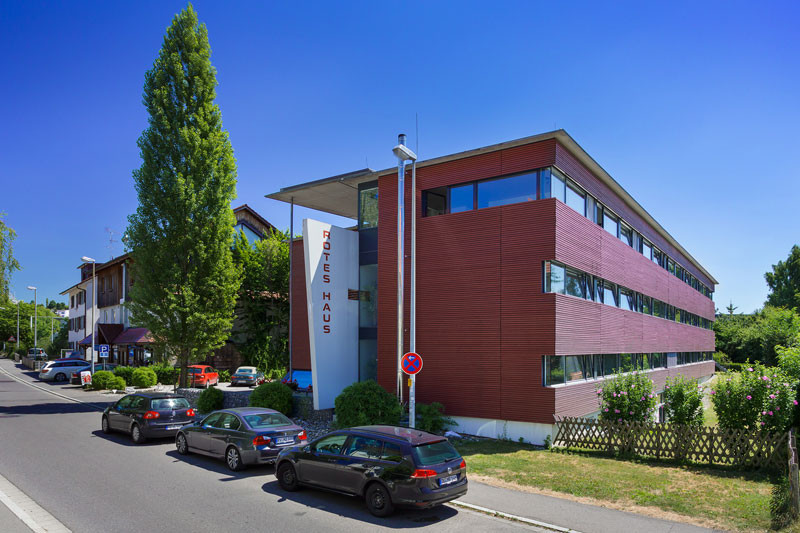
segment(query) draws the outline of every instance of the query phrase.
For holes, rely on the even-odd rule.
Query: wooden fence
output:
[[[556,419],[557,431],[553,441],[554,446],[605,451],[610,454],[624,453],[668,459],[684,460],[701,463],[781,470],[786,468],[789,433],[771,433],[747,430],[727,430],[716,427],[694,426],[685,426],[657,423],[608,422],[585,418],[564,417]]]

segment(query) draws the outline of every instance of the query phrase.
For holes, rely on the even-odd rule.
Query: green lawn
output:
[[[536,450],[532,446],[505,441],[484,440],[473,442],[455,440],[454,444],[465,458],[470,473],[485,478],[486,482],[517,486],[523,489],[551,491],[579,497],[591,498],[635,511],[637,507],[648,514],[657,515],[659,510],[677,514],[694,523],[744,531],[764,531],[770,527],[770,513],[769,506],[772,484],[767,474],[755,472],[740,472],[731,469],[677,465],[655,461],[614,459],[590,453]]]

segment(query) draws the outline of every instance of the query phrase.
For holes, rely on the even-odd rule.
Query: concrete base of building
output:
[[[517,441],[522,438],[524,442],[543,446],[548,435],[553,438],[555,431],[555,424],[534,423],[458,416],[452,416],[459,425],[451,429],[457,432],[474,435],[499,439],[506,439]]]

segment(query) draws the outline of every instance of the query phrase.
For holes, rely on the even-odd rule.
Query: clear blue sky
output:
[[[768,291],[762,275],[800,240],[799,142],[800,120],[800,5],[796,2],[573,2],[379,2],[267,3],[197,1],[194,5],[208,29],[219,83],[217,99],[238,160],[238,203],[248,203],[277,226],[288,228],[288,206],[262,197],[286,186],[357,169],[390,167],[397,133],[406,132],[413,147],[415,113],[419,114],[419,156],[425,159],[563,127],[720,281],[715,300],[722,310],[730,300],[744,313],[762,306]],[[181,2],[2,2],[0,6],[0,48],[3,52],[2,123],[0,130],[0,210],[19,235],[14,248],[23,270],[13,275],[12,292],[30,300],[26,285],[38,285],[40,299],[51,298],[78,280],[77,267],[83,254],[103,260],[123,252],[119,241],[108,248],[107,226],[120,237],[137,203],[130,172],[141,164],[136,141],[147,122],[141,99],[144,72],[151,67],[173,15],[186,5]],[[307,216],[335,220],[300,208],[295,221]]]

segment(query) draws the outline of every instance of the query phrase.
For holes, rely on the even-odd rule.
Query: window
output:
[[[582,215],[586,217],[586,195],[575,185],[570,181],[566,189],[566,204],[573,209]]]
[[[621,223],[620,225],[619,236],[620,240],[629,246],[633,248],[633,233],[631,228],[627,224]]]
[[[661,318],[665,318],[665,304],[659,300],[653,298],[653,316]]]
[[[603,302],[607,305],[618,307],[617,296],[617,289],[616,285],[608,281],[604,281],[603,286]]]
[[[398,463],[402,461],[403,457],[402,449],[398,445],[386,442],[384,445],[381,455],[381,459],[387,461]]]
[[[456,213],[475,209],[474,202],[474,183],[466,185],[451,187],[449,191],[450,199],[450,213]]]
[[[75,297],[73,294],[70,299],[70,308],[74,308],[75,306]]]
[[[585,298],[586,293],[585,286],[585,278],[582,273],[567,267],[566,272],[565,294],[581,298]]]
[[[604,209],[602,215],[602,225],[605,230],[615,237],[617,237],[619,232],[619,222],[617,217],[610,212]]]
[[[664,256],[663,252],[662,252],[654,246],[652,249],[652,261],[660,266],[665,267]]]
[[[371,188],[363,189],[359,190],[359,199],[358,212],[359,218],[358,229],[376,228],[378,225],[378,187]],[[444,201],[442,201],[442,209],[444,206]],[[430,204],[430,197],[428,201]]]
[[[566,202],[565,193],[565,179],[563,175],[555,169],[551,169],[551,192],[550,196],[553,198],[557,198],[563,202]]]
[[[545,278],[546,282],[545,292],[551,292],[565,294],[565,268],[558,264],[550,262],[545,263],[546,274]]]
[[[423,210],[424,216],[434,216],[444,214],[447,212],[447,187],[443,187],[438,189],[427,191],[423,191],[422,199],[423,203]]]
[[[652,259],[652,254],[653,250],[652,246],[648,241],[643,239],[642,242],[642,253],[646,259]]]
[[[632,291],[630,289],[620,288],[619,292],[620,294],[619,298],[620,308],[631,311],[637,311],[636,298],[636,294]]]
[[[619,372],[620,370],[619,363],[618,354],[606,354],[602,356],[603,360],[603,372],[605,376],[609,376]]]
[[[545,386],[555,385],[564,383],[564,358],[560,356],[543,356],[544,372],[544,376]]]
[[[596,217],[596,206],[597,208],[596,200],[587,194],[586,199],[586,217],[591,221],[595,223],[597,222]]]
[[[585,357],[581,355],[575,356],[565,356],[566,378],[567,381],[576,381],[585,379],[588,375]]]
[[[480,182],[477,184],[478,208],[492,207],[535,200],[536,200],[536,172],[532,173]]]
[[[425,466],[439,464],[454,459],[461,458],[459,454],[447,440],[440,441],[413,447],[412,452],[415,458],[415,463],[420,466]]]
[[[324,454],[331,454],[338,455],[340,452],[343,445],[347,439],[348,435],[344,434],[339,434],[326,437],[319,440],[314,447],[314,451]]]
[[[620,372],[628,372],[634,370],[634,363],[633,359],[632,354],[627,353],[620,354]]]
[[[671,259],[667,258],[666,261],[666,267],[669,272],[674,275],[675,275],[675,264]]]
[[[594,301],[599,303],[603,303],[603,280],[600,278],[594,278]]]
[[[344,454],[345,455],[353,457],[369,459],[380,459],[383,445],[382,441],[377,439],[359,436],[353,436],[350,441]]]

